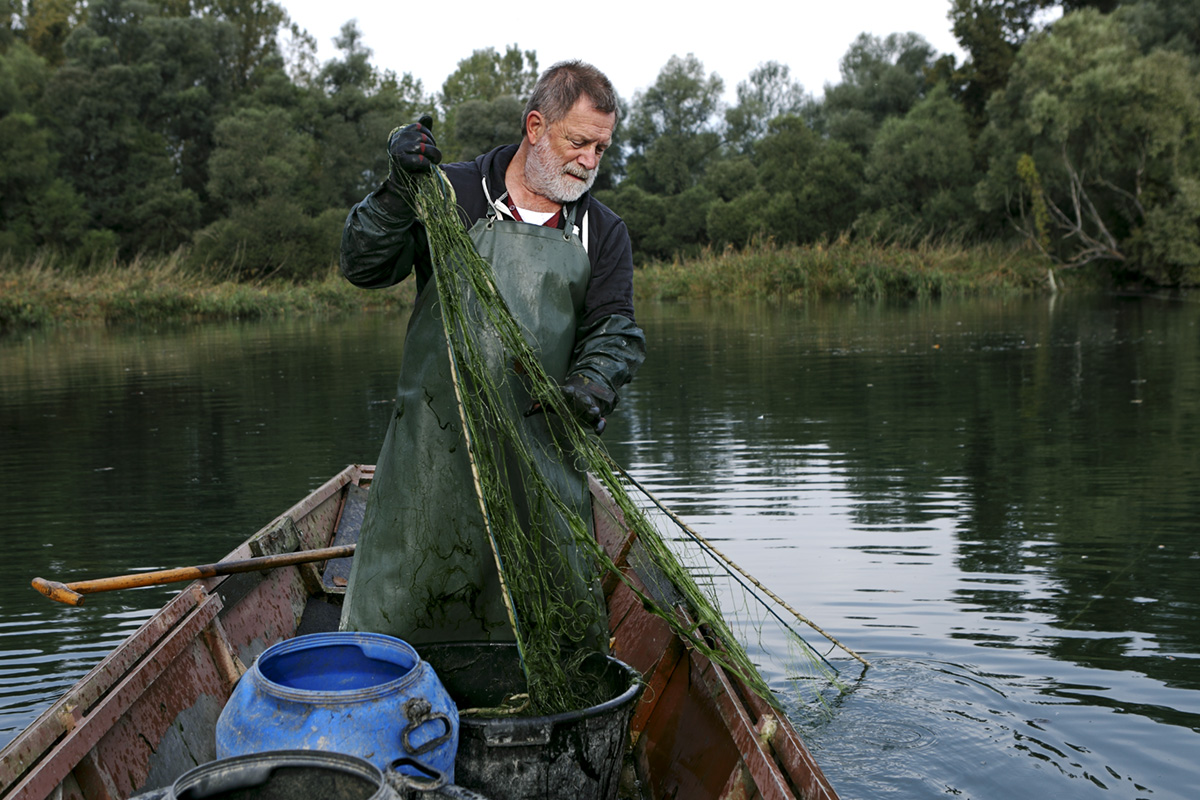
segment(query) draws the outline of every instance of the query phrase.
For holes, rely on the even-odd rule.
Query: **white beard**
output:
[[[574,162],[562,165],[557,164],[548,136],[543,136],[532,148],[531,157],[527,159],[525,166],[525,176],[527,184],[532,191],[556,203],[565,204],[579,199],[593,185],[598,169],[585,170]]]

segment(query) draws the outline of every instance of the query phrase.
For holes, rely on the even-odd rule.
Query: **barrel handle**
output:
[[[446,785],[446,774],[415,759],[407,757],[399,757],[390,764],[386,773],[386,780],[399,795],[406,796],[406,790],[410,789],[423,793],[436,791]],[[399,771],[398,767],[410,767],[416,773],[414,777]],[[426,778],[429,780],[414,780],[414,778]]]
[[[448,741],[453,735],[453,725],[446,714],[439,712],[432,712],[431,704],[424,698],[412,698],[404,703],[404,713],[409,722],[402,732],[402,741],[405,751],[413,755],[422,755],[429,752]],[[425,723],[439,721],[445,726],[442,734],[421,745],[414,747],[410,741],[411,734]]]

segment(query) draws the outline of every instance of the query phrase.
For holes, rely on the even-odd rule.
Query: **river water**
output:
[[[844,691],[825,689],[826,706],[802,706],[784,676],[770,673],[814,754],[843,798],[1193,798],[1200,785],[1200,305],[1193,298],[1070,297],[901,304],[642,306],[651,355],[604,434],[612,455],[691,526],[798,609],[872,663],[869,669],[805,632],[839,670]],[[5,743],[171,595],[155,588],[96,596],[82,609],[55,605],[28,588],[33,575],[66,581],[214,560],[348,463],[374,461],[389,415],[406,319],[402,314],[272,322],[72,329],[0,338],[0,531],[8,571],[0,586],[0,743]]]

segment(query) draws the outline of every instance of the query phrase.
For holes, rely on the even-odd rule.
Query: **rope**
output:
[[[870,667],[869,662],[794,608],[720,551],[710,542],[689,526],[624,469],[610,459],[609,464],[642,493],[705,550],[713,554],[730,569],[734,570],[780,606],[788,611],[800,621],[812,628],[865,666]],[[780,619],[781,624],[791,630],[787,623]],[[774,611],[767,606],[768,611],[778,618]]]

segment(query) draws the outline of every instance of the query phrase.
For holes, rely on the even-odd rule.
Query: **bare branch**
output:
[[[1116,239],[1109,230],[1089,194],[1085,182],[1087,174],[1074,168],[1064,144],[1062,155],[1063,164],[1068,177],[1071,207],[1065,210],[1050,198],[1046,199],[1047,205],[1059,227],[1064,233],[1064,239],[1076,239],[1080,247],[1063,267],[1081,266],[1099,260],[1125,261],[1126,257],[1120,250]]]

